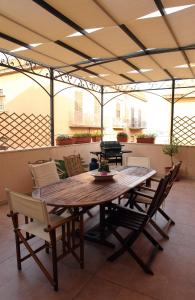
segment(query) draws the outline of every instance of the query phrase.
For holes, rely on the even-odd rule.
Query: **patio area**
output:
[[[17,272],[15,253],[15,243],[10,219],[5,216],[8,211],[7,205],[0,206],[0,223],[1,231],[0,240],[1,244],[0,251],[0,298],[4,300],[41,299],[41,298],[54,299],[85,299],[106,300],[111,298],[119,300],[132,299],[138,300],[153,299],[166,300],[195,299],[195,293],[195,224],[194,217],[195,209],[194,196],[195,182],[191,180],[185,180],[183,179],[175,183],[165,203],[165,209],[177,224],[169,229],[170,240],[164,241],[159,236],[150,226],[150,230],[156,238],[162,245],[165,250],[157,255],[152,266],[154,272],[154,276],[146,275],[129,255],[125,254],[112,263],[105,261],[112,251],[111,249],[85,241],[85,270],[80,270],[78,265],[70,255],[65,257],[59,264],[59,289],[58,293],[54,292],[52,288],[44,276],[34,262],[30,259],[23,263],[23,267],[21,272]],[[135,243],[136,251],[147,260],[148,255],[152,248],[145,238],[141,238]],[[40,255],[44,261],[50,263],[49,257],[43,252]],[[91,220],[86,222],[86,228],[91,222],[95,222],[95,217]],[[163,220],[159,220],[163,225]]]

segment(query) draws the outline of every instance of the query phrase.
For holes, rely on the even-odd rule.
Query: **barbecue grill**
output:
[[[123,154],[121,150],[121,144],[119,142],[115,141],[103,141],[100,143],[101,153],[101,158],[104,159],[108,160],[108,162],[115,162],[117,166],[118,161],[122,166],[122,154]]]

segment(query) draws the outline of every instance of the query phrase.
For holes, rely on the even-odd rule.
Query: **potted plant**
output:
[[[61,134],[57,136],[56,139],[56,145],[65,145],[72,144],[73,142],[73,140],[69,135],[65,134]]]
[[[128,134],[124,132],[121,132],[117,133],[117,141],[120,142],[127,142],[128,140]]]
[[[141,134],[137,135],[136,140],[137,138],[137,143],[151,143],[153,144],[155,140],[156,135],[152,133],[147,133],[149,134]]]
[[[98,172],[100,172],[102,176],[108,175],[106,174],[110,172],[109,167],[108,161],[106,160],[102,160],[100,163],[100,168],[99,166]]]
[[[75,144],[76,143],[90,143],[91,141],[91,134],[89,133],[75,133],[73,136]]]
[[[179,145],[177,141],[177,140],[172,139],[172,143],[165,145],[164,146],[162,150],[163,150],[163,153],[170,156],[171,164],[171,166],[167,167],[165,167],[165,173],[168,173],[171,168],[172,168],[174,163],[174,159],[173,159],[175,155],[179,152]]]
[[[93,143],[94,142],[99,142],[101,139],[101,132],[96,131],[98,132],[94,133],[91,135]]]

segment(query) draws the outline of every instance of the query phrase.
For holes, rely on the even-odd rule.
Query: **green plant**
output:
[[[100,172],[110,172],[109,167],[108,161],[107,160],[103,160],[102,162],[101,160],[100,166],[98,170]]]
[[[163,150],[163,153],[170,156],[171,160],[171,164],[173,167],[174,162],[173,159],[174,155],[176,155],[179,151],[179,145],[177,141],[178,140],[175,140],[173,139],[172,143],[165,145],[162,150]]]
[[[56,140],[60,141],[72,138],[68,135],[66,134],[61,134],[57,136],[56,139]]]
[[[76,133],[72,136],[75,137],[91,137],[91,134],[89,133]]]
[[[138,134],[137,137],[138,138],[155,138],[156,136],[156,134],[152,133],[140,133],[142,134]]]
[[[128,134],[124,132],[118,132],[117,135],[117,139],[118,137],[127,138],[128,136]]]
[[[101,132],[98,131],[92,134],[90,135],[93,137],[101,137]]]

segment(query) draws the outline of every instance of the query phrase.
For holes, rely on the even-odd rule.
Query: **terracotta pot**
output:
[[[98,142],[101,141],[101,137],[97,136],[96,137],[92,137],[92,141],[94,142]]]
[[[74,137],[76,145],[78,143],[90,143],[91,141],[91,137]]]
[[[154,144],[154,142],[155,138],[149,137],[145,137],[147,138],[137,138],[137,143],[149,143]]]
[[[117,137],[117,141],[120,142],[127,142],[128,141],[128,137]]]
[[[68,145],[73,143],[73,139],[71,138],[67,139],[60,140],[56,139],[56,145]]]

